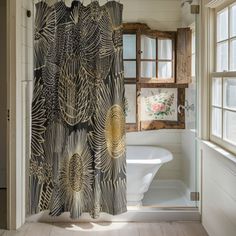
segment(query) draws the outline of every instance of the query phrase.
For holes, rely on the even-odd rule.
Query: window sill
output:
[[[225,149],[212,142],[208,141],[201,140],[201,143],[206,146],[213,150],[225,158],[236,164],[236,155],[235,155],[231,153]]]

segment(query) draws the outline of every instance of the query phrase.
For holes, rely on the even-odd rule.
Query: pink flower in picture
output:
[[[165,111],[166,110],[166,106],[164,104],[160,103],[155,103],[153,104],[152,105],[152,111],[155,112]]]

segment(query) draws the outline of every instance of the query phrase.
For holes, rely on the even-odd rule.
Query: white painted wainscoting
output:
[[[208,142],[203,142],[201,146],[202,166],[202,222],[207,231],[210,236],[236,236],[236,157],[230,154],[213,144]]]

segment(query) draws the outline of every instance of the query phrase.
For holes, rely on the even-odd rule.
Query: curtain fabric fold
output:
[[[85,6],[79,2],[74,2],[68,8],[62,0],[51,6],[42,1],[36,4],[34,39],[34,86],[32,106],[32,128],[29,195],[30,199],[30,214],[46,210],[50,210],[50,215],[57,216],[64,212],[70,212],[71,218],[77,218],[84,212],[89,212],[93,218],[98,217],[100,212],[106,212],[112,214],[119,214],[126,211],[126,173],[125,136],[124,85],[122,31],[122,17],[123,5],[111,0],[101,7],[97,1]]]

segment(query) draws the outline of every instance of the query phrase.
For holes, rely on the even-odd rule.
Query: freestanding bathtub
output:
[[[165,163],[171,161],[173,157],[170,151],[159,147],[153,146],[127,146],[126,156],[127,160],[127,201],[129,206],[138,206],[142,205],[142,201],[145,192],[147,192],[150,185],[155,175],[161,166]]]

